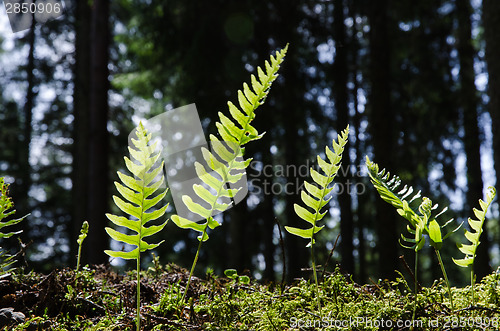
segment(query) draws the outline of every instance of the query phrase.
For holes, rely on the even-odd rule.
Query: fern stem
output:
[[[440,254],[439,250],[435,249],[435,250],[443,275],[444,276],[447,287],[450,300],[451,308],[452,311],[454,311],[453,299],[450,285],[445,268],[441,257]]]
[[[198,246],[196,253],[190,272],[184,293],[180,302],[184,302],[190,283],[195,268],[199,257],[199,253],[201,249],[201,246],[206,233],[207,233],[208,225],[213,216],[209,216],[209,217],[200,238]],[[237,158],[233,158],[228,166],[229,171],[223,175],[222,181],[222,185],[218,188],[216,197],[215,201],[217,201],[221,195],[222,189],[226,186],[228,182],[227,178],[227,174],[229,174],[233,168],[233,164]],[[215,205],[211,206],[210,215],[214,212]],[[241,148],[241,144],[238,148],[239,149]],[[237,153],[234,154],[237,155]]]
[[[419,255],[417,250],[415,253],[415,257],[414,276],[415,276],[414,279],[414,303],[412,319],[412,325],[414,324],[416,313],[417,302],[418,286],[418,255]],[[411,329],[413,330],[413,325]]]
[[[322,320],[322,315],[320,298],[319,293],[318,277],[317,276],[315,259],[314,254],[314,246],[312,243],[313,238],[311,238],[311,254],[312,262],[313,272],[315,283],[315,289],[317,302],[319,315],[320,315],[320,319]],[[314,227],[313,229],[313,235],[314,233]]]
[[[180,302],[183,303],[185,299],[190,283],[196,265],[199,257],[199,253],[201,249],[201,247],[203,240],[200,240],[199,243],[196,253],[190,272],[186,286],[185,290]],[[207,221],[207,226],[205,226],[205,228],[201,236],[201,238],[203,238],[207,231],[208,223]]]
[[[471,266],[471,299],[472,299],[471,304],[472,308],[475,304],[474,291],[475,282],[474,267],[473,263]],[[474,313],[474,310],[473,311]]]
[[[136,272],[137,276],[136,275],[137,281],[137,300],[136,298],[137,304],[137,317],[136,315],[137,321],[137,331],[140,331],[141,318],[140,311],[140,248],[138,252],[137,263],[137,268]]]
[[[76,272],[80,271],[79,270],[80,263],[81,253],[82,244],[79,244],[78,252],[77,257],[77,261]]]

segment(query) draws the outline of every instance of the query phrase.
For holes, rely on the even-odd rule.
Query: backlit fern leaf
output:
[[[3,221],[8,217],[13,215],[16,211],[12,209],[14,205],[11,198],[8,194],[8,190],[9,184],[5,183],[4,177],[0,177],[0,239],[5,238],[9,238],[22,232],[22,230],[4,233],[2,230],[3,228],[17,224],[24,220],[28,215],[22,217],[17,219],[12,219],[7,221]],[[9,254],[0,247],[0,269],[6,269],[10,265],[15,262],[15,257]]]
[[[136,289],[137,297],[136,322],[138,331],[140,330],[140,253],[158,247],[163,241],[151,245],[142,239],[160,232],[165,227],[167,220],[161,224],[146,226],[148,222],[158,219],[165,214],[168,204],[158,209],[148,212],[164,199],[168,189],[162,191],[154,197],[151,196],[165,183],[163,174],[155,181],[162,171],[164,162],[155,167],[160,156],[160,151],[155,154],[156,144],[150,144],[151,136],[140,122],[136,132],[137,139],[130,139],[136,148],[129,147],[130,158],[124,157],[126,166],[134,177],[118,172],[117,173],[123,184],[115,182],[115,186],[124,199],[113,195],[113,200],[119,209],[131,216],[131,219],[111,214],[106,214],[109,220],[118,226],[126,228],[136,233],[131,235],[120,232],[108,227],[105,230],[112,239],[129,244],[137,247],[131,251],[120,251],[106,250],[105,253],[112,257],[117,257],[125,259],[136,259],[136,269],[137,285]]]
[[[18,219],[12,219],[8,221],[3,221],[8,217],[14,214],[16,211],[11,209],[14,205],[12,201],[11,197],[8,196],[8,190],[9,184],[5,183],[4,177],[0,177],[0,238],[8,238],[14,235],[21,233],[23,231],[18,231],[6,233],[2,233],[1,229],[5,227],[10,226],[17,224],[23,220],[27,215]]]
[[[415,298],[418,291],[417,273],[419,252],[425,245],[425,235],[429,235],[430,244],[434,249],[446,283],[452,309],[453,309],[453,302],[451,288],[443,262],[440,253],[443,240],[459,229],[462,224],[447,234],[443,238],[441,229],[445,227],[454,220],[451,219],[442,226],[435,220],[447,210],[447,206],[433,217],[432,212],[438,208],[437,204],[433,205],[432,201],[428,197],[423,197],[418,209],[420,216],[410,207],[410,203],[421,197],[420,191],[414,194],[412,186],[406,186],[398,192],[401,181],[398,176],[391,177],[389,172],[385,173],[385,169],[379,171],[379,166],[370,160],[367,155],[366,163],[371,181],[374,186],[383,200],[393,205],[401,216],[408,220],[410,224],[406,226],[408,231],[414,238],[408,238],[401,234],[401,239],[406,242],[413,245],[409,247],[400,242],[400,245],[404,247],[415,251],[414,275],[415,291]],[[415,300],[412,320],[415,320],[416,308],[416,298]]]
[[[202,234],[197,238],[201,241],[205,241],[209,238],[207,232],[208,228],[213,229],[221,224],[212,218],[216,213],[226,210],[232,202],[224,202],[234,197],[241,188],[228,188],[228,185],[235,184],[242,179],[245,171],[252,159],[243,160],[244,144],[259,139],[263,136],[251,124],[255,117],[255,110],[263,104],[271,86],[277,77],[277,72],[285,56],[288,46],[282,50],[276,52],[276,56],[270,56],[270,62],[265,61],[265,72],[258,66],[257,71],[257,77],[251,74],[251,89],[245,82],[242,90],[237,91],[239,107],[228,101],[229,112],[232,118],[230,118],[219,111],[219,120],[216,124],[221,140],[214,135],[209,135],[212,147],[212,152],[205,148],[201,148],[205,165],[198,162],[195,163],[196,174],[205,185],[194,184],[193,188],[196,194],[194,199],[186,194],[181,199],[190,211],[203,217],[207,221],[199,223],[192,221],[178,215],[172,215],[172,221],[179,227],[194,230]]]
[[[413,195],[414,189],[410,186],[404,186],[404,188],[399,191],[397,191],[401,183],[401,181],[399,177],[395,175],[391,178],[391,174],[384,169],[380,170],[378,164],[372,162],[366,155],[366,165],[369,171],[369,175],[372,183],[377,190],[382,199],[396,208],[398,213],[409,221],[414,227],[417,223],[419,218],[415,211],[409,207],[409,204],[421,197],[421,190],[414,194]]]
[[[451,223],[453,219],[448,220],[445,224],[439,225],[435,219],[441,215],[448,209],[447,206],[434,216],[431,215],[433,211],[437,209],[439,205],[433,203],[428,197],[421,197],[421,191],[414,193],[414,189],[410,186],[405,185],[402,189],[399,189],[401,182],[400,178],[395,175],[391,177],[390,173],[384,169],[380,171],[378,165],[370,160],[367,155],[366,163],[371,181],[374,186],[383,200],[395,207],[399,215],[408,220],[410,224],[407,227],[408,232],[412,234],[414,238],[407,238],[401,234],[402,240],[414,244],[410,247],[402,245],[403,247],[413,249],[417,251],[421,249],[425,243],[425,239],[424,235],[429,235],[431,245],[438,250],[441,248],[442,241],[457,230],[460,226],[451,231],[442,238],[441,229]],[[419,198],[423,198],[418,208],[419,214],[409,206]]]
[[[297,236],[310,240],[307,247],[315,244],[314,235],[321,230],[324,226],[317,226],[317,222],[321,220],[326,215],[327,211],[321,212],[322,208],[332,199],[326,197],[334,188],[330,185],[335,177],[341,165],[341,160],[344,147],[347,142],[349,131],[349,125],[342,133],[338,135],[338,142],[332,141],[333,152],[327,145],[325,148],[326,160],[322,159],[318,154],[317,158],[318,164],[324,175],[311,168],[311,176],[314,183],[304,182],[305,190],[301,190],[301,198],[303,202],[308,208],[306,208],[294,203],[294,208],[297,215],[304,220],[312,225],[310,228],[304,229],[287,226],[285,228],[288,232]]]
[[[483,225],[485,220],[485,216],[488,209],[491,203],[496,195],[496,188],[489,186],[487,196],[487,200],[485,203],[481,198],[479,202],[481,210],[474,208],[473,207],[473,211],[477,219],[468,218],[468,222],[470,227],[473,232],[465,230],[465,236],[471,244],[459,244],[458,247],[461,252],[465,254],[465,257],[462,259],[453,259],[454,263],[462,267],[467,267],[473,265],[476,255],[476,250],[480,243],[480,237],[483,231]]]
[[[160,225],[145,226],[149,222],[158,219],[165,214],[168,204],[156,210],[147,212],[164,198],[168,189],[164,190],[154,197],[151,197],[164,182],[163,174],[158,181],[154,181],[162,171],[163,163],[154,167],[160,156],[160,152],[154,153],[157,144],[150,145],[151,134],[148,134],[141,122],[136,130],[137,139],[131,139],[136,149],[129,146],[130,158],[124,157],[126,166],[134,177],[118,172],[119,177],[123,184],[115,182],[115,186],[123,198],[112,196],[116,206],[124,212],[131,216],[131,219],[107,213],[107,218],[116,225],[126,228],[136,233],[131,235],[122,233],[107,226],[106,232],[115,240],[135,246],[137,247],[129,252],[106,250],[105,253],[112,257],[119,257],[125,259],[139,259],[141,252],[155,248],[163,242],[152,244],[145,242],[144,238],[157,233],[163,229],[166,224],[167,220]]]

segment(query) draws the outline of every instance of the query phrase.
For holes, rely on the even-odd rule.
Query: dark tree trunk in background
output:
[[[365,281],[366,277],[366,245],[364,233],[365,231],[365,215],[363,214],[361,206],[364,205],[364,200],[366,200],[366,194],[361,194],[361,187],[359,192],[356,190],[355,194],[357,194],[357,206],[355,214],[357,232],[359,264],[358,265],[357,280],[361,283]],[[358,172],[359,165],[364,161],[361,152],[361,146],[360,141],[361,137],[360,132],[360,114],[358,108],[359,104],[358,100],[359,82],[357,77],[358,73],[357,64],[357,59],[352,61],[355,62],[354,79],[354,87],[352,92],[353,96],[353,105],[355,112],[353,119],[353,126],[355,140],[354,144],[355,156],[353,163],[356,167],[356,172]],[[357,173],[355,183],[362,182]],[[357,54],[358,49],[356,48],[353,52],[353,54]]]
[[[282,118],[285,131],[283,139],[284,153],[284,162],[283,166],[297,169],[304,160],[300,160],[300,150],[299,143],[300,137],[298,133],[300,126],[300,122],[305,120],[298,115],[299,110],[294,102],[299,92],[291,88],[287,88],[284,93],[284,98],[281,111],[284,118]],[[295,278],[302,277],[307,278],[309,274],[303,274],[300,268],[307,268],[310,264],[305,256],[310,251],[305,249],[306,241],[302,238],[286,233],[285,238],[287,273],[287,279],[290,281]],[[294,203],[301,204],[298,194],[289,194],[285,192],[285,208],[284,213],[287,225],[290,226],[304,228],[303,221],[296,214],[294,210]],[[297,78],[294,65],[299,62],[294,53],[289,53],[287,56],[287,63],[282,70],[282,74],[287,81],[294,82]],[[301,184],[303,180],[291,175],[287,175],[287,183],[292,187],[296,187],[296,183],[297,178]],[[289,186],[283,186],[283,192]]]
[[[477,207],[477,200],[483,196],[483,186],[481,166],[480,143],[478,120],[478,98],[475,83],[474,60],[475,51],[472,44],[471,33],[471,19],[472,9],[469,0],[456,0],[456,9],[458,18],[457,45],[460,67],[460,88],[459,92],[460,98],[459,103],[462,109],[464,130],[464,145],[467,158],[467,176],[468,188],[466,196],[466,203],[472,217],[472,207]],[[489,243],[486,219],[481,237],[481,244],[478,249],[475,266],[475,271],[479,280],[491,272],[489,253]]]
[[[89,167],[89,182],[88,213],[90,229],[86,247],[88,261],[92,263],[102,263],[106,261],[104,249],[108,248],[109,239],[104,229],[107,222],[105,213],[109,211],[108,203],[108,132],[107,128],[108,114],[108,92],[109,88],[108,73],[108,64],[109,56],[108,52],[110,39],[109,26],[109,0],[94,0],[92,8],[91,33],[91,72],[90,98]]]
[[[35,89],[36,84],[34,72],[35,66],[35,29],[36,25],[34,19],[27,36],[29,49],[28,58],[28,62],[26,68],[26,77],[28,85],[26,95],[26,99],[23,110],[24,115],[23,132],[23,143],[20,155],[20,178],[21,182],[13,193],[14,204],[19,216],[25,215],[31,212],[29,199],[30,201],[29,193],[32,183],[31,175],[32,171],[30,160],[30,147],[32,136],[32,126],[33,108],[35,104],[35,100],[36,96]],[[28,228],[29,223],[25,221],[20,223],[21,228],[23,229],[25,240],[29,239]]]
[[[275,265],[274,259],[275,257],[275,247],[273,242],[275,221],[274,223],[274,211],[272,198],[266,197],[262,203],[262,216],[263,214],[261,229],[262,227],[262,232],[260,234],[261,238],[261,242],[263,246],[263,252],[265,264],[265,268],[263,272],[263,281],[274,281],[275,279],[274,265]]]
[[[262,275],[262,281],[269,282],[275,281],[277,277],[275,273],[275,255],[278,251],[281,253],[281,245],[278,250],[274,242],[274,231],[276,223],[276,218],[274,208],[273,195],[263,192],[263,184],[267,181],[272,182],[274,178],[269,178],[261,171],[259,172],[251,166],[247,174],[251,173],[253,174],[249,180],[254,180],[256,186],[255,193],[261,193],[257,196],[261,201],[252,213],[256,216],[251,218],[258,220],[259,224],[258,235],[260,242],[261,251],[263,255],[265,263],[265,268]],[[274,140],[273,129],[279,121],[279,116],[270,108],[269,103],[269,98],[265,105],[268,109],[266,112],[261,110],[255,121],[255,126],[261,132],[268,132],[254,145],[249,145],[249,152],[252,151],[252,155],[261,151],[261,159],[263,167],[272,167],[274,156],[269,152]],[[269,58],[269,44],[267,38],[267,28],[272,20],[268,12],[268,4],[263,1],[262,5],[257,7],[255,13],[260,19],[255,25],[255,51],[258,57],[257,63],[260,65]],[[280,90],[284,87],[279,85],[276,82],[272,89]],[[275,92],[271,90],[270,98],[274,98]],[[279,261],[286,263],[282,259],[282,255],[280,254]],[[286,67],[286,59],[284,64]]]
[[[21,132],[15,132],[20,137],[20,145],[15,147],[19,150],[13,153],[16,157],[14,162],[14,170],[17,165],[18,172],[15,177],[15,181],[11,184],[9,189],[16,212],[16,216],[20,217],[32,212],[30,205],[29,191],[32,185],[32,170],[30,162],[30,147],[32,136],[32,125],[33,109],[36,96],[35,89],[36,84],[34,72],[35,66],[35,23],[34,20],[26,36],[26,40],[29,48],[27,63],[25,68],[27,85],[26,90],[26,95],[21,116],[22,120],[20,128]],[[29,224],[26,220],[16,226],[18,230],[23,230],[21,237],[25,241],[29,241]]]
[[[280,72],[285,87],[281,96],[276,96],[276,103],[274,107],[279,114],[279,118],[283,131],[278,138],[280,142],[279,148],[283,155],[276,161],[279,166],[297,170],[299,166],[307,161],[307,144],[304,134],[300,135],[299,131],[304,132],[307,115],[307,108],[304,101],[303,94],[306,88],[306,75],[301,68],[301,48],[304,43],[301,35],[298,30],[301,17],[301,7],[290,5],[288,0],[272,2],[276,9],[281,15],[278,20],[273,22],[275,26],[276,46],[281,48],[290,42],[290,47]],[[286,253],[286,276],[288,281],[298,277],[307,278],[313,274],[301,272],[302,268],[311,267],[310,256],[310,250],[305,248],[307,240],[288,233],[283,233]],[[275,182],[281,191],[281,198],[286,202],[282,215],[278,215],[278,219],[282,226],[286,225],[296,227],[305,228],[305,222],[297,216],[294,210],[294,203],[301,204],[300,193],[294,193],[298,191],[297,182],[302,185],[304,178],[300,177],[297,171],[297,175],[286,173],[286,184]],[[285,192],[287,187],[290,193]]]
[[[253,230],[252,227],[255,226],[254,220],[248,217],[249,212],[246,200],[241,202],[232,208],[229,216],[224,214],[225,220],[229,219],[229,224],[226,225],[229,227],[229,234],[230,238],[229,251],[227,263],[227,268],[235,268],[240,274],[244,271],[252,269],[251,264],[250,242],[251,238],[255,238],[252,234]]]
[[[370,79],[371,91],[370,95],[371,113],[370,122],[374,153],[374,159],[382,168],[386,168],[395,172],[394,149],[395,142],[393,133],[395,129],[395,115],[391,106],[391,72],[390,68],[391,48],[389,31],[389,18],[388,11],[390,7],[389,0],[370,1],[370,17],[371,27],[369,38],[370,61]],[[377,248],[379,263],[379,272],[381,277],[392,278],[398,265],[398,239],[396,219],[396,213],[393,207],[376,196],[376,218]]]
[[[500,128],[500,51],[500,39],[498,35],[498,26],[500,18],[500,1],[496,0],[483,0],[483,13],[484,37],[486,42],[485,57],[488,69],[488,95],[489,97],[488,110],[492,119],[493,138],[494,167],[496,175],[496,188],[500,189],[500,131],[497,129]],[[498,236],[496,242],[500,240]]]
[[[361,86],[361,81],[362,73],[360,61],[360,45],[357,37],[351,38],[349,47],[351,56],[352,68],[351,72],[353,84],[352,90],[350,90],[354,111],[351,129],[354,133],[350,135],[355,138],[352,145],[354,149],[354,158],[352,163],[355,167],[356,175],[353,183],[359,183],[363,185],[362,180],[358,175],[358,168],[364,161],[360,142],[361,116],[359,109],[360,104],[358,98]],[[366,206],[366,194],[361,194],[361,187],[359,192],[355,191],[356,198],[355,201],[356,205],[353,209],[354,213],[353,218],[356,228],[356,238],[358,242],[358,267],[355,278],[360,284],[366,280],[366,244],[364,235],[366,226],[365,221],[365,217],[362,206]],[[359,5],[358,1],[354,0],[347,3],[348,11],[348,16],[356,20],[356,16],[358,15]],[[361,32],[357,23],[355,23],[352,28],[351,36],[357,36],[357,32]]]
[[[90,104],[89,106],[90,86],[90,31],[91,9],[87,1],[78,1],[76,4],[75,23],[76,39],[75,44],[74,90],[73,102],[74,112],[74,120],[73,135],[74,139],[73,150],[73,185],[72,189],[73,199],[73,210],[72,219],[69,230],[70,239],[70,255],[72,259],[77,253],[77,246],[76,242],[83,221],[88,220],[87,207],[89,192],[88,186],[89,126]],[[86,253],[82,258],[87,261]]]
[[[334,9],[333,36],[335,41],[336,49],[335,61],[333,67],[333,92],[337,117],[337,123],[334,125],[339,133],[348,125],[349,121],[348,96],[348,67],[346,33],[344,22],[344,1],[339,0],[334,3]],[[345,173],[345,178],[339,179],[339,184],[342,189],[337,197],[341,213],[340,231],[341,237],[340,245],[341,261],[341,266],[344,271],[350,274],[354,274],[353,236],[354,226],[353,222],[352,203],[350,188],[347,184],[352,182],[352,176],[350,171],[345,171],[351,166],[349,150],[350,142],[348,141],[343,154],[342,165],[342,169],[339,173],[339,178]]]

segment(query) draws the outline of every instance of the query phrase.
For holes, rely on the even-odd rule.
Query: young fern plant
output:
[[[437,204],[433,205],[432,201],[426,197],[421,197],[421,192],[414,193],[413,187],[405,185],[402,189],[398,189],[401,184],[401,179],[397,176],[391,177],[390,173],[384,170],[379,170],[379,166],[370,160],[367,155],[366,163],[371,181],[374,186],[383,200],[395,207],[399,215],[407,219],[409,223],[407,227],[408,232],[413,235],[413,238],[408,238],[401,234],[400,246],[415,250],[415,269],[414,273],[415,291],[415,302],[413,316],[413,320],[415,317],[416,303],[416,298],[418,290],[418,283],[417,276],[419,251],[425,246],[425,235],[429,236],[430,245],[434,248],[437,257],[447,286],[450,304],[453,311],[453,301],[450,284],[447,275],[440,253],[443,240],[447,238],[461,227],[461,224],[456,228],[448,233],[443,237],[441,230],[452,222],[453,218],[441,225],[435,220],[446,211],[448,207],[443,208],[439,213],[432,215],[433,211],[439,208]],[[423,198],[418,208],[419,214],[409,206],[419,198]],[[410,246],[404,245],[401,240],[412,245]]]
[[[185,299],[194,270],[197,263],[202,243],[209,239],[208,229],[212,230],[220,225],[213,217],[215,213],[226,210],[231,204],[223,202],[234,197],[241,188],[228,188],[228,185],[237,183],[244,176],[244,172],[252,159],[243,160],[244,146],[248,142],[259,139],[263,136],[251,124],[255,117],[255,110],[264,103],[272,84],[277,77],[277,73],[288,49],[288,44],[283,50],[277,51],[275,56],[270,56],[270,62],[265,61],[265,72],[258,66],[257,71],[257,77],[251,75],[251,88],[244,82],[243,91],[239,90],[238,95],[239,108],[232,103],[228,102],[229,111],[231,119],[219,111],[219,120],[216,124],[221,140],[214,135],[210,135],[210,140],[213,147],[212,153],[203,147],[202,152],[206,166],[196,161],[195,168],[197,175],[206,186],[194,184],[193,188],[196,194],[194,198],[184,194],[182,201],[190,211],[203,217],[204,222],[195,222],[175,214],[170,218],[179,228],[191,229],[200,233],[198,237],[199,243],[193,262],[188,280],[181,302]]]
[[[9,238],[15,235],[22,233],[22,230],[11,232],[3,232],[3,228],[17,224],[24,220],[28,215],[22,217],[17,219],[5,220],[7,218],[15,214],[16,210],[12,210],[14,205],[11,198],[8,193],[9,184],[5,183],[5,178],[0,176],[0,239],[5,238]],[[0,271],[6,268],[15,262],[14,257],[10,255],[6,252],[0,247]]]
[[[304,181],[305,190],[301,190],[301,198],[307,209],[294,203],[294,210],[299,217],[310,224],[309,228],[305,229],[287,226],[285,226],[286,231],[296,236],[310,240],[306,247],[311,247],[311,258],[319,313],[321,314],[321,306],[318,288],[318,280],[314,252],[314,246],[315,242],[314,235],[323,229],[324,225],[318,226],[317,224],[326,214],[329,210],[321,211],[324,206],[331,200],[331,196],[327,198],[328,194],[332,191],[334,186],[330,185],[336,176],[341,164],[342,154],[348,139],[349,129],[349,125],[340,135],[339,133],[337,138],[338,142],[332,141],[332,150],[327,145],[325,148],[326,159],[322,159],[318,154],[317,159],[319,167],[324,175],[312,168],[310,170],[313,183]]]
[[[88,221],[84,221],[82,225],[80,234],[77,240],[78,248],[77,259],[76,272],[80,271],[79,270],[81,257],[81,250],[83,243],[83,242],[86,238],[88,234],[89,229],[89,225]]]
[[[479,199],[480,210],[473,208],[473,211],[477,219],[475,220],[468,218],[469,227],[475,232],[471,232],[465,229],[465,237],[471,244],[459,244],[458,247],[461,252],[465,254],[465,257],[461,259],[453,259],[454,263],[461,267],[465,268],[470,267],[471,285],[471,305],[474,306],[474,289],[476,277],[474,273],[474,264],[477,248],[480,243],[480,237],[482,233],[486,214],[489,207],[496,195],[496,190],[493,186],[488,187],[487,200],[485,203],[482,199]]]
[[[165,226],[168,220],[158,225],[145,226],[151,221],[156,220],[165,214],[168,204],[158,209],[148,211],[156,206],[165,196],[168,189],[162,190],[155,196],[151,197],[164,183],[163,173],[158,180],[154,180],[162,173],[163,161],[157,166],[160,152],[154,153],[157,144],[150,144],[151,136],[140,122],[136,132],[137,139],[131,139],[135,149],[129,146],[130,158],[124,157],[126,167],[134,176],[130,176],[117,171],[118,176],[123,184],[115,182],[116,188],[123,198],[113,195],[113,200],[118,208],[131,217],[130,219],[112,214],[106,214],[107,218],[117,226],[124,227],[136,234],[125,234],[109,227],[105,229],[109,236],[113,239],[136,247],[131,251],[120,251],[106,250],[105,253],[111,257],[136,260],[137,264],[136,270],[137,280],[137,330],[140,331],[140,257],[141,253],[158,247],[163,241],[155,244],[149,244],[144,239],[161,231]]]

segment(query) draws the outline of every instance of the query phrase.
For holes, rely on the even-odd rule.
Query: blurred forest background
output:
[[[108,263],[103,251],[111,245],[103,227],[109,224],[104,213],[112,211],[113,182],[127,152],[127,137],[138,121],[190,103],[196,103],[207,135],[214,132],[217,111],[227,112],[226,102],[237,100],[237,91],[274,51],[290,43],[288,54],[265,105],[258,110],[254,126],[266,134],[262,140],[248,145],[246,156],[255,158],[248,171],[251,192],[246,200],[222,215],[223,226],[210,233],[210,240],[203,245],[197,272],[201,276],[209,266],[219,273],[228,267],[264,280],[280,280],[285,260],[287,279],[308,274],[300,269],[310,265],[306,241],[283,233],[284,241],[280,243],[278,225],[303,225],[293,209],[309,167],[316,165],[315,157],[348,123],[352,130],[325,227],[318,239],[317,263],[323,264],[340,233],[329,269],[337,263],[357,281],[396,277],[394,270],[404,270],[398,256],[403,255],[411,266],[413,251],[401,249],[397,240],[407,224],[392,207],[381,200],[369,182],[364,167],[365,154],[444,207],[449,204],[448,218],[465,221],[488,185],[495,185],[500,168],[500,132],[492,129],[500,127],[500,0],[397,0],[269,1],[117,0],[65,1],[65,16],[14,35],[5,29],[0,38],[0,176],[7,177],[19,216],[32,213],[20,226],[29,268],[41,271],[75,264],[76,240],[82,221],[89,220],[91,232],[83,247],[85,263]],[[196,234],[169,224],[159,236],[167,241],[155,251],[162,263],[174,262],[189,268],[197,246]],[[496,202],[489,217],[476,262],[477,275],[483,276],[499,266],[500,224]],[[428,250],[420,268],[425,284],[441,275],[434,253]],[[467,277],[450,262],[447,266],[453,284],[463,284]],[[442,253],[446,262],[461,255],[454,244],[447,244]],[[1,242],[2,246],[18,251],[19,243],[13,238]],[[0,15],[7,29],[7,18],[3,6]],[[464,240],[460,230],[450,241]]]

